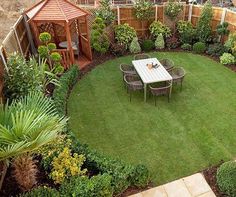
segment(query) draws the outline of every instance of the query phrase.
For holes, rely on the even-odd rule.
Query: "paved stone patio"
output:
[[[142,192],[131,196],[129,197],[216,197],[214,193],[206,181],[204,177],[201,173],[198,173],[193,175],[162,185]]]

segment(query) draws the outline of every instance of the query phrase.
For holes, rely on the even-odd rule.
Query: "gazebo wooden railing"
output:
[[[70,52],[69,49],[56,49],[55,52],[58,52],[61,56],[62,58],[61,63],[64,68],[64,69],[68,69],[70,67],[68,66],[73,64],[72,59],[70,56]]]

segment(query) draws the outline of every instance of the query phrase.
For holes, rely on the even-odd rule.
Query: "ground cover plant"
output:
[[[92,148],[104,153],[106,155],[119,158],[126,162],[134,164],[145,164],[151,172],[152,179],[156,185],[189,175],[204,169],[208,166],[219,163],[220,160],[228,160],[233,158],[236,153],[234,146],[236,138],[234,130],[236,122],[232,121],[236,116],[235,110],[236,106],[235,100],[236,96],[234,85],[236,81],[235,73],[218,63],[206,57],[189,53],[161,52],[149,54],[153,57],[164,58],[170,58],[176,63],[174,64],[183,66],[187,73],[183,86],[182,93],[178,86],[174,86],[170,103],[167,103],[166,98],[159,97],[155,108],[153,98],[149,98],[147,103],[143,103],[143,93],[137,93],[133,96],[131,104],[123,85],[122,76],[119,70],[119,63],[130,63],[133,58],[132,56],[122,57],[105,63],[95,69],[81,80],[73,90],[68,103],[69,126],[82,143],[86,143]]]

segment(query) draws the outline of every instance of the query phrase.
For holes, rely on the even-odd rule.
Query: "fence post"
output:
[[[155,21],[157,21],[158,17],[158,7],[159,6],[155,5]]]
[[[24,55],[23,52],[19,38],[18,34],[16,30],[15,26],[12,27],[16,40],[17,40],[17,43],[21,53],[21,55]]]
[[[227,10],[226,7],[225,9],[224,7],[222,12],[220,24],[222,24],[225,20],[225,18]],[[219,43],[220,42],[222,38],[221,34],[218,38]]]
[[[3,54],[2,49],[3,51],[3,46],[1,46],[0,49],[0,56],[2,60],[6,70],[8,72],[7,62]]]
[[[192,10],[193,4],[190,4],[189,10],[188,21],[191,22],[192,14]]]
[[[227,10],[226,8],[223,8],[223,10],[220,23],[221,24],[224,22]]]
[[[30,44],[31,48],[31,52],[34,54],[38,53],[36,51],[36,50],[33,40],[33,38],[29,25],[27,21],[27,19],[26,15],[23,15],[24,23],[27,33],[28,40]]]
[[[117,17],[118,25],[120,25],[120,9],[118,5],[117,7]]]

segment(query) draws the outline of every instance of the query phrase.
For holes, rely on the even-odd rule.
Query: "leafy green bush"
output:
[[[114,189],[114,194],[118,194],[122,192],[130,186],[132,186],[145,187],[149,181],[150,179],[148,171],[146,167],[138,165],[139,166],[135,166],[127,164],[119,160],[113,159],[109,157],[107,157],[97,152],[90,149],[85,145],[80,144],[75,138],[75,141],[72,143],[74,152],[85,155],[86,159],[86,160],[85,164],[88,169],[96,169],[100,172],[103,173],[107,173],[112,176],[112,178],[111,183]]]
[[[180,41],[182,44],[185,43],[191,44],[194,37],[196,33],[195,29],[193,27],[192,23],[188,21],[186,21],[180,20],[179,22],[178,20],[177,26],[177,30],[179,34],[180,40]]]
[[[182,6],[179,2],[171,0],[167,3],[167,6],[165,6],[164,12],[166,16],[170,18],[170,19],[174,21],[181,12],[183,9],[183,4]]]
[[[217,33],[221,36],[228,35],[230,31],[228,29],[228,24],[229,26],[228,22],[223,22],[222,24],[218,24],[216,29]]]
[[[155,48],[158,49],[164,49],[165,48],[165,44],[164,39],[162,34],[159,34],[156,39],[155,42]]]
[[[58,191],[55,189],[49,187],[43,186],[39,186],[41,187],[38,187],[26,193],[20,195],[20,197],[56,197],[60,196]]]
[[[155,44],[152,40],[148,39],[146,40],[144,40],[141,45],[141,47],[143,51],[147,52],[154,49],[155,48]]]
[[[54,104],[56,108],[59,113],[64,115],[66,111],[66,107],[68,92],[72,86],[76,83],[78,76],[78,67],[77,65],[73,65],[66,73],[65,72],[62,76],[59,81],[60,86],[56,87],[53,94]]]
[[[152,36],[152,37],[157,38],[158,35],[161,34],[166,38],[167,37],[171,36],[171,32],[170,28],[159,21],[155,21],[153,22],[152,22],[149,28],[150,32]]]
[[[216,57],[220,56],[225,52],[227,51],[226,47],[220,43],[217,43],[209,45],[208,49],[207,50],[207,54],[211,55],[212,56],[216,56]]]
[[[136,32],[134,28],[129,26],[129,24],[125,23],[126,24],[117,25],[115,28],[115,39],[117,40],[119,44],[124,45],[127,49],[130,43],[133,39],[133,38],[137,37]]]
[[[216,177],[217,179],[217,183],[221,191],[231,197],[236,197],[236,162],[234,161],[230,161],[223,164],[218,168]]]
[[[134,10],[135,8],[135,15],[137,19],[142,20],[149,20],[154,14],[153,5],[150,1],[142,0],[139,0],[135,1]]]
[[[181,44],[181,49],[191,51],[192,49],[192,45],[186,43],[182,45]]]
[[[92,25],[91,36],[91,47],[96,51],[100,53],[106,53],[108,50],[110,43],[109,44],[109,39],[107,35],[104,30],[105,28],[105,24],[102,18],[100,18],[96,17]]]
[[[27,62],[23,56],[17,53],[16,53],[9,55],[7,68],[8,68],[4,74],[4,93],[6,98],[10,99],[10,100],[19,98],[23,96],[25,96],[30,92],[34,90],[39,91],[44,91],[40,88],[42,88],[42,82],[39,70],[42,69],[38,67],[38,65],[33,62],[33,59],[31,59]]]
[[[233,49],[236,42],[236,32],[232,33],[230,33],[228,38],[224,45],[227,49],[228,51],[232,51],[232,49]]]
[[[223,53],[223,54],[220,58],[220,63],[225,65],[234,64],[235,62],[235,58],[232,54],[228,53]]]
[[[198,21],[196,29],[197,33],[197,36],[200,42],[207,42],[211,35],[211,20],[213,16],[213,14],[212,5],[210,0],[208,0],[204,5],[203,9],[202,9],[200,17]]]
[[[134,170],[134,173],[132,177],[133,177],[132,180],[132,185],[136,186],[137,187],[146,187],[144,186],[148,185],[150,178],[149,172],[147,168],[146,167],[146,166],[140,164],[136,166]]]
[[[112,24],[115,18],[115,16],[112,10],[110,5],[110,1],[108,0],[100,0],[99,3],[100,5],[97,11],[95,12],[96,16],[97,17],[102,19],[106,25],[108,25]]]
[[[111,185],[111,176],[107,174],[102,174],[104,175],[96,175],[89,179],[88,177],[73,177],[67,181],[64,182],[61,186],[59,190],[62,197],[65,196],[65,197],[70,196],[89,197],[112,197],[113,193],[113,189]]]
[[[141,48],[139,42],[138,43],[138,39],[136,36],[132,41],[130,45],[129,49],[131,53],[140,53],[141,52]]]
[[[198,42],[194,44],[193,47],[193,51],[196,53],[201,54],[199,53],[204,53],[206,50],[206,44],[202,42]]]

